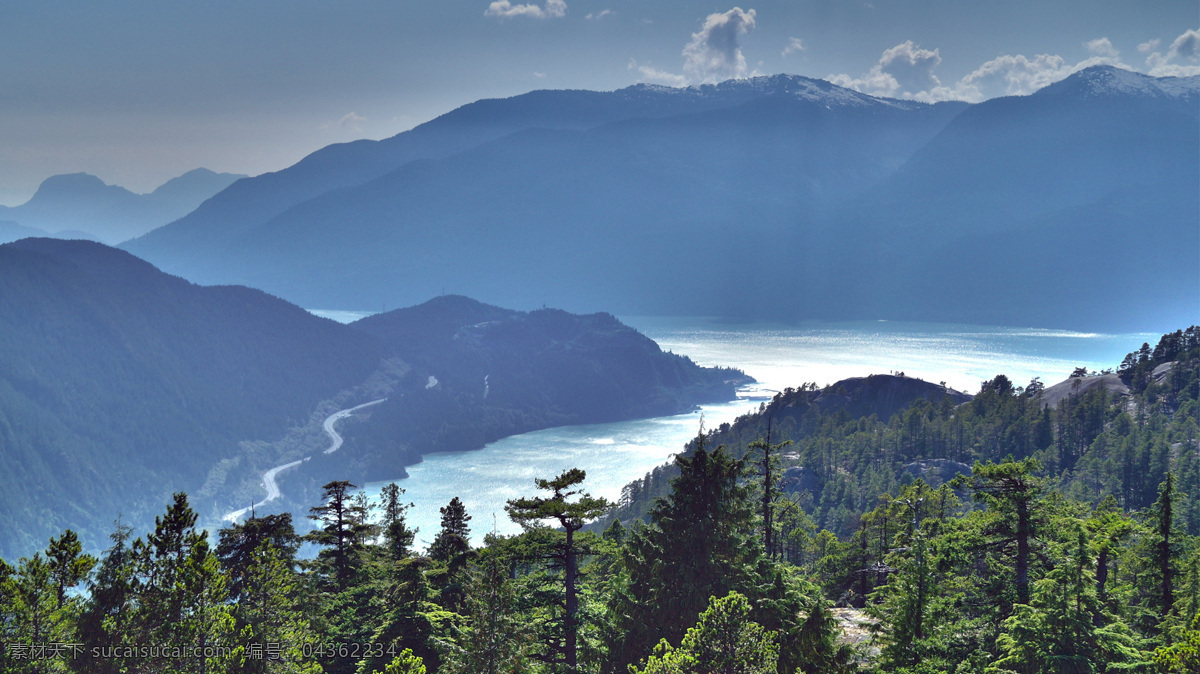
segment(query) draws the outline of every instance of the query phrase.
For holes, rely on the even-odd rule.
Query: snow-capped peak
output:
[[[655,93],[661,95],[674,95],[708,99],[718,98],[739,99],[748,99],[766,96],[788,96],[830,107],[863,107],[875,105],[908,108],[925,105],[916,102],[877,97],[865,94],[833,84],[828,81],[786,74],[727,80],[716,84],[706,84],[678,87],[650,84],[638,84],[623,90],[630,93]]]
[[[1184,98],[1200,94],[1200,76],[1182,77],[1165,77],[1159,78],[1111,66],[1102,65],[1089,67],[1074,74],[1060,82],[1046,87],[1037,93],[1051,95],[1067,93],[1082,93],[1086,96],[1124,96]]]

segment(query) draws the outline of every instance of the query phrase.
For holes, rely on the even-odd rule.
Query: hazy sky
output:
[[[770,0],[733,3],[686,0],[111,0],[102,1],[1,0],[0,11],[0,204],[15,205],[28,200],[44,177],[83,170],[142,193],[194,167],[253,174],[284,168],[323,145],[360,138],[386,138],[475,99],[513,95],[540,88],[616,89],[642,81],[678,85],[758,74],[791,73],[827,79],[871,93],[924,99],[955,98],[978,100],[1008,93],[1026,93],[1093,62],[1113,63],[1156,75],[1200,74],[1200,11],[1195,0]]]

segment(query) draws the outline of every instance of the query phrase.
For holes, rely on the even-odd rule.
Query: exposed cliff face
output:
[[[1109,392],[1121,395],[1126,395],[1130,394],[1130,388],[1115,373],[1097,376],[1073,377],[1048,387],[1044,391],[1041,397],[1041,406],[1055,408],[1064,400],[1069,397],[1083,394],[1097,388],[1103,388]]]

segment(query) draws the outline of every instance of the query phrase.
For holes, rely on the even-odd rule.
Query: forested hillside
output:
[[[176,491],[187,491],[207,522],[263,498],[261,475],[270,468],[316,454],[313,460],[287,474],[291,486],[279,507],[294,506],[300,514],[331,477],[390,479],[431,451],[467,451],[504,436],[550,426],[673,414],[711,400],[729,400],[746,377],[738,371],[700,367],[683,357],[662,352],[655,343],[606,314],[579,316],[551,309],[525,313],[485,305],[463,297],[441,297],[420,306],[396,310],[347,327],[259,291],[237,286],[201,287],[165,273],[123,251],[86,241],[26,239],[0,246],[0,534],[0,557],[30,554],[56,533],[71,526],[89,551],[99,550],[115,518],[145,529],[161,503]],[[329,442],[321,423],[336,410],[387,397],[387,401],[371,409],[370,423],[348,424],[346,446],[335,455],[322,454]]]
[[[600,534],[581,528],[614,506],[588,495],[583,470],[545,477],[508,503],[508,516],[528,527],[519,537],[488,536],[479,550],[467,542],[474,523],[457,498],[441,509],[441,526],[428,550],[415,550],[402,489],[387,488],[379,504],[354,495],[350,483],[331,481],[310,514],[318,528],[303,539],[317,547],[315,557],[302,558],[290,515],[258,517],[220,531],[214,546],[196,526],[186,495],[177,494],[153,532],[139,538],[119,527],[101,560],[84,555],[68,530],[42,553],[0,567],[0,635],[4,671],[352,672],[429,673],[529,672],[678,673],[980,672],[1196,672],[1200,666],[1200,547],[1196,514],[1200,329],[1193,326],[1133,352],[1115,372],[1130,389],[1124,396],[1097,385],[1048,407],[1040,381],[1019,388],[1000,375],[985,383],[969,402],[919,396],[887,421],[821,406],[830,396],[856,398],[849,388],[824,392],[812,386],[786,391],[755,414],[697,437],[644,517],[610,523]],[[869,629],[870,639],[850,648],[831,609],[834,604]],[[656,482],[651,479],[628,491],[617,512],[631,512]],[[801,466],[815,475],[788,482],[786,469]]]
[[[735,398],[737,388],[754,380],[740,371],[723,368],[701,368],[685,357],[663,352],[656,343],[608,314],[577,315],[554,309],[523,312],[487,305],[462,296],[440,296],[421,305],[364,318],[351,326],[379,339],[419,373],[410,383],[417,389],[388,400],[375,411],[370,425],[357,429],[352,439],[361,449],[369,479],[387,479],[403,474],[402,469],[430,452],[473,450],[500,438],[541,428],[685,413],[703,402],[723,402]]]
[[[27,239],[0,247],[0,465],[0,549],[4,554],[37,549],[47,537],[69,526],[83,533],[106,532],[119,513],[132,522],[149,524],[160,503],[176,489],[200,490],[214,465],[238,459],[240,440],[273,440],[310,416],[315,403],[363,380],[378,366],[384,352],[378,341],[261,292],[243,287],[200,287],[164,273],[125,252],[86,241]],[[84,537],[89,547],[101,547],[104,533]]]

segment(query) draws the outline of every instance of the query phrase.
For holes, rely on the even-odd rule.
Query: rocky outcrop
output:
[[[1080,377],[1074,377],[1048,387],[1043,391],[1040,401],[1042,406],[1055,408],[1065,399],[1071,396],[1080,395],[1098,388],[1103,388],[1109,392],[1124,396],[1129,394],[1130,388],[1115,374],[1100,375]]]
[[[911,462],[901,467],[902,475],[906,475],[914,479],[921,479],[931,486],[936,487],[951,480],[958,474],[971,475],[972,467],[967,464],[946,459],[925,459]]]
[[[815,472],[802,466],[793,466],[786,469],[779,485],[781,490],[786,493],[797,493],[807,491],[818,495],[822,486],[820,479]]]

